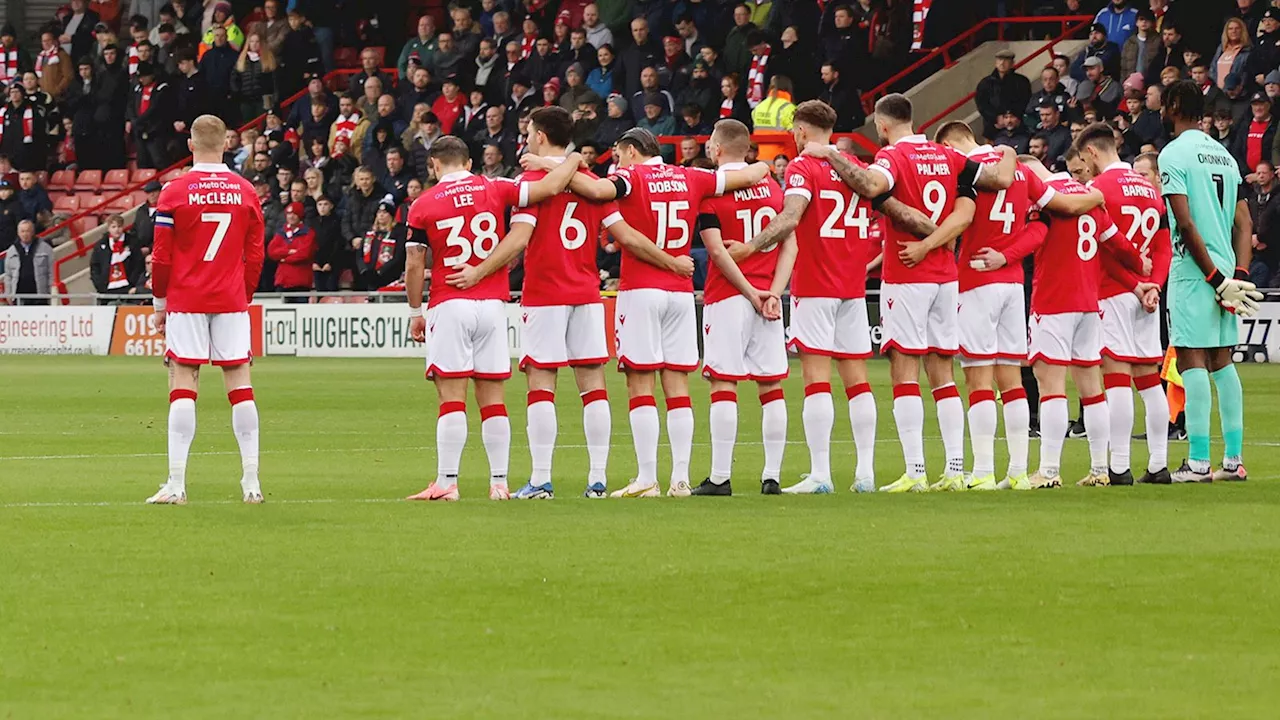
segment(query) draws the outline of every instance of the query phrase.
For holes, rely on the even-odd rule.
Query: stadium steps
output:
[[[996,52],[1011,48],[1019,61],[1043,47],[1044,41],[993,41],[984,43],[964,55],[952,66],[934,74],[904,93],[912,102],[917,125],[936,117],[962,97],[973,92],[980,80],[992,72]],[[964,120],[980,134],[981,124],[976,104],[972,99],[925,129],[929,136],[945,121],[955,119]],[[1039,73],[1051,58],[1046,52],[1025,64],[1017,71],[1031,80],[1033,91],[1039,90]],[[1054,46],[1054,53],[1073,56],[1083,48],[1087,40],[1064,40]],[[873,122],[869,120],[859,131],[875,143],[877,139]]]

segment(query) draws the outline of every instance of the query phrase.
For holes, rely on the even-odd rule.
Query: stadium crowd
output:
[[[644,127],[659,135],[685,135],[677,156],[686,164],[709,164],[697,139],[725,116],[745,121],[759,136],[788,131],[796,103],[819,98],[837,109],[837,132],[853,131],[865,121],[860,95],[910,60],[912,2],[903,0],[757,2],[612,0],[456,0],[444,16],[422,15],[405,43],[387,48],[385,27],[399,18],[378,17],[372,4],[290,0],[255,2],[134,0],[113,26],[82,0],[71,0],[31,43],[20,42],[13,27],[0,28],[0,84],[6,85],[0,131],[0,252],[19,240],[19,221],[28,219],[37,233],[53,223],[52,201],[38,181],[38,171],[125,168],[130,147],[137,167],[163,168],[186,156],[186,128],[199,113],[214,112],[232,127],[267,112],[262,128],[226,135],[226,164],[253,180],[266,213],[268,249],[275,238],[309,248],[279,268],[270,254],[261,289],[315,290],[398,288],[402,264],[395,251],[409,203],[433,183],[426,156],[435,139],[451,133],[468,141],[476,171],[491,176],[516,174],[530,110],[555,103],[574,114],[574,147],[593,161],[630,127]],[[1113,121],[1129,158],[1166,142],[1155,86],[1189,75],[1203,84],[1216,112],[1204,121],[1251,171],[1259,237],[1254,272],[1263,287],[1280,269],[1280,226],[1270,198],[1280,154],[1272,102],[1280,93],[1280,17],[1261,0],[1239,0],[1223,26],[1221,10],[1187,0],[1113,0],[1042,2],[1045,13],[1098,12],[1086,49],[1075,58],[1059,56],[1043,69],[1038,92],[1015,70],[1012,52],[1000,53],[995,70],[976,89],[986,137],[1033,153],[1055,166],[1073,137],[1092,118]],[[102,293],[147,288],[148,221],[155,200],[139,212],[136,226],[108,236],[96,247],[94,285]],[[359,47],[359,69],[337,87],[322,78],[334,68],[338,42]],[[598,251],[602,288],[617,282],[618,248],[606,238]],[[23,288],[38,287],[28,262],[19,263]],[[695,247],[700,290],[706,252]],[[306,95],[285,108],[280,103],[299,90]],[[786,155],[774,160],[778,179],[786,168]],[[662,147],[668,161],[676,160],[676,144]],[[1215,23],[1222,27],[1220,39],[1204,32]]]

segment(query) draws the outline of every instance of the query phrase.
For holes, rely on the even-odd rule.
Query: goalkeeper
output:
[[[1236,317],[1256,314],[1262,296],[1247,279],[1250,261],[1252,225],[1246,202],[1239,192],[1242,180],[1236,161],[1222,145],[1197,128],[1205,109],[1203,93],[1192,81],[1178,81],[1164,89],[1164,119],[1172,123],[1174,139],[1159,154],[1159,167],[1174,236],[1174,254],[1168,284],[1170,343],[1175,349],[1186,392],[1186,428],[1190,444],[1189,457],[1172,476],[1173,482],[1204,482],[1248,479],[1242,460],[1243,432],[1243,400],[1240,379],[1230,357],[1239,335]],[[1221,470],[1213,472],[1210,463],[1211,376],[1217,388],[1225,451]]]

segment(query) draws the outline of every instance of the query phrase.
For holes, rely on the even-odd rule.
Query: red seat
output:
[[[141,190],[137,190],[131,193],[131,206],[136,207],[145,204],[147,200],[147,193]]]
[[[373,46],[365,48],[374,52],[376,60],[376,66],[380,68],[383,66],[386,54],[386,47],[382,46]]]
[[[74,182],[74,172],[67,170],[59,170],[54,172],[46,184],[46,188],[50,190],[56,190],[66,192],[70,192]]]
[[[122,213],[134,207],[132,194],[127,194],[110,201],[106,208],[107,212],[114,213]]]
[[[102,170],[84,170],[79,173],[73,186],[73,190],[78,191],[98,191],[102,184],[103,178]]]
[[[334,50],[334,63],[337,68],[346,69],[353,69],[361,67],[359,56],[359,51],[354,48],[346,47],[341,47]]]
[[[42,170],[37,172],[37,183],[43,187],[47,187],[48,177],[49,175],[47,171]]]
[[[139,168],[132,171],[130,176],[131,178],[131,184],[143,183],[157,175],[157,170],[151,168],[143,169]]]
[[[179,168],[167,172],[160,176],[159,175],[159,180],[162,184],[167,183],[179,177],[184,174],[183,170]]]
[[[124,189],[129,183],[130,175],[128,169],[115,169],[107,172],[103,179],[100,187],[104,190],[110,190],[119,191]]]
[[[79,210],[80,198],[75,195],[60,195],[54,201],[54,210],[56,214],[65,215],[70,215],[74,214]]]
[[[86,210],[95,207],[103,202],[104,197],[97,193],[90,191],[78,191],[74,194],[79,198],[81,210]]]
[[[101,223],[99,217],[94,215],[90,215],[73,219],[70,224],[70,232],[72,237],[82,236],[89,231],[98,227]]]

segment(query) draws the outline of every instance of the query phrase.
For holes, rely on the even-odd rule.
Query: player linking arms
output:
[[[1248,479],[1242,460],[1243,438],[1243,392],[1230,355],[1238,339],[1238,324],[1234,315],[1253,316],[1263,295],[1247,280],[1251,254],[1252,224],[1245,199],[1237,193],[1242,180],[1234,157],[1198,128],[1198,119],[1204,110],[1203,95],[1191,81],[1180,81],[1165,88],[1163,115],[1173,126],[1173,139],[1159,155],[1163,194],[1168,202],[1174,234],[1174,255],[1169,278],[1170,342],[1175,349],[1186,392],[1186,426],[1190,443],[1189,458],[1172,476],[1173,482],[1203,482]],[[1222,470],[1210,472],[1210,375],[1218,392],[1220,417],[1225,446]]]
[[[248,308],[263,265],[263,215],[251,184],[222,163],[225,124],[215,116],[202,115],[193,122],[188,143],[195,161],[191,171],[163,187],[157,207],[153,259],[154,316],[156,328],[166,336],[166,362],[169,368],[170,406],[168,418],[169,478],[148,504],[186,504],[185,471],[196,428],[196,401],[199,366],[210,362],[223,368],[224,382],[232,406],[231,423],[241,452],[243,501],[254,505],[263,501],[259,480],[259,420],[250,379],[250,326]]]

